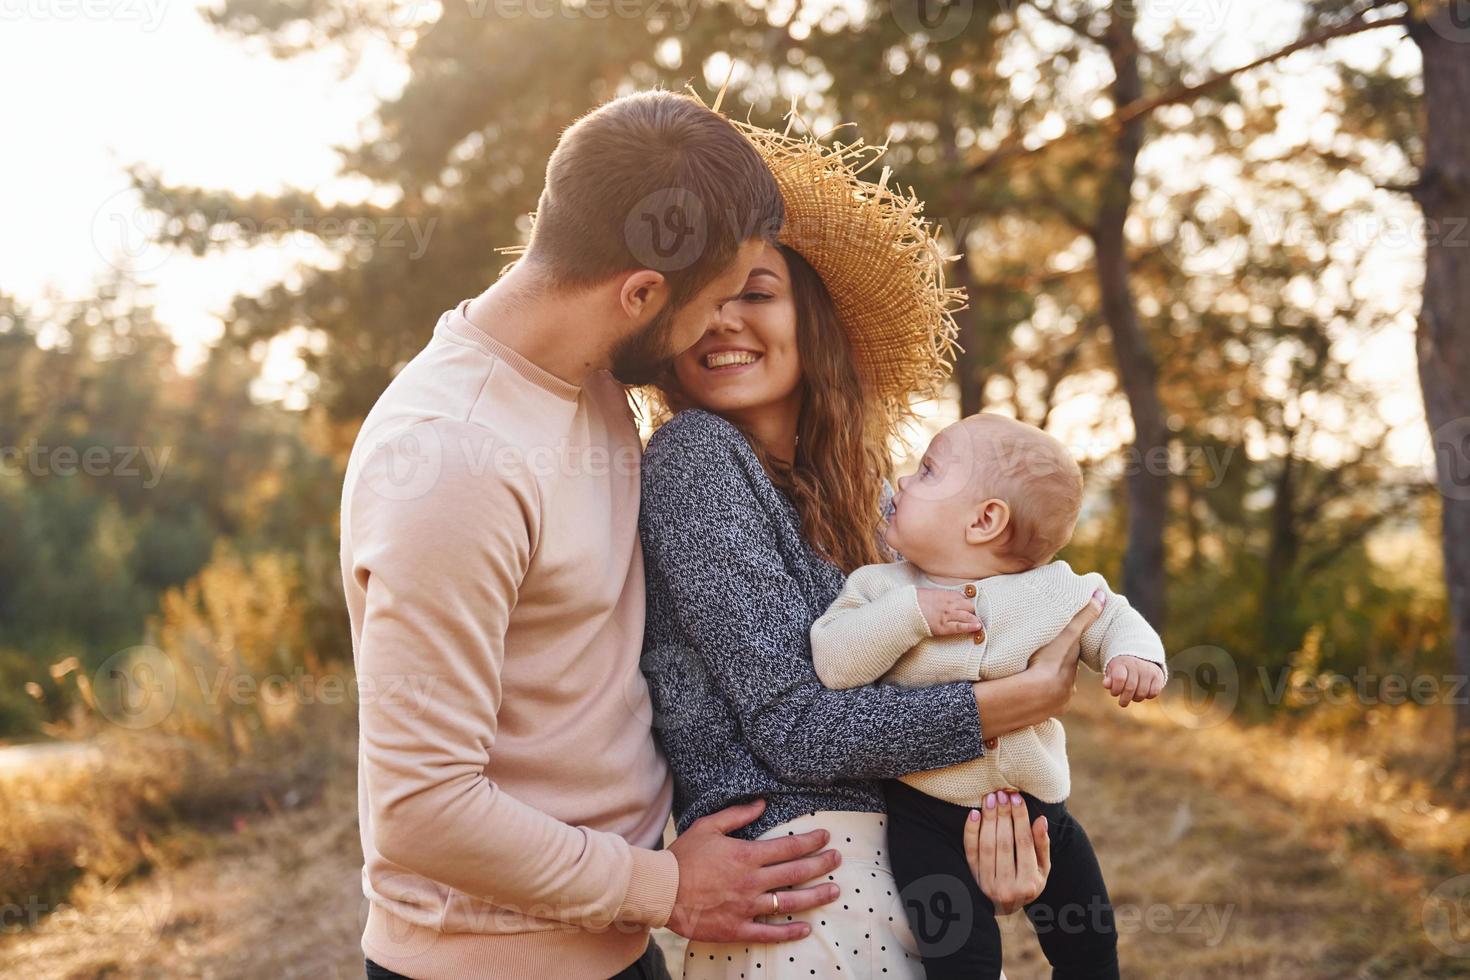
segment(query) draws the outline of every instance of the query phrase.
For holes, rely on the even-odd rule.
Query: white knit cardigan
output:
[[[879,681],[909,687],[1000,678],[1023,671],[1033,653],[1056,637],[1097,589],[1105,595],[1104,613],[1082,636],[1081,661],[1101,672],[1115,656],[1127,654],[1159,664],[1168,674],[1162,639],[1124,597],[1112,592],[1100,574],[1078,575],[1062,560],[1024,572],[993,576],[957,585],[941,585],[928,579],[916,565],[903,561],[858,568],[847,580],[844,590],[810,630],[813,661],[818,676],[828,688],[846,689]],[[1004,786],[1023,790],[1046,802],[1060,802],[1070,794],[1070,774],[1065,752],[1065,732],[1059,720],[1054,719],[986,741],[986,755],[956,764],[900,777],[921,792],[963,806],[977,806],[986,794]],[[971,598],[984,629],[979,633],[934,637],[918,604],[917,588],[953,589]]]

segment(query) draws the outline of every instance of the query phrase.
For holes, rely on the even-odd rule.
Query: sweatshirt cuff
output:
[[[629,885],[618,918],[658,928],[665,926],[673,911],[679,883],[679,870],[676,856],[670,851],[631,847],[632,871]]]
[[[923,609],[918,600],[918,590],[916,586],[907,586],[904,590],[910,598],[908,614],[908,627],[916,636],[915,643],[922,639],[932,637],[933,633],[928,624]]]

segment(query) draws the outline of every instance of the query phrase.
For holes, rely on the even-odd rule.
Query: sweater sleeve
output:
[[[984,753],[980,723],[970,684],[963,682],[918,689],[884,685],[835,692],[824,687],[815,674],[809,648],[810,619],[800,585],[787,571],[770,517],[760,506],[751,481],[765,476],[742,465],[738,431],[721,420],[699,413],[687,413],[659,430],[644,459],[642,533],[650,589],[666,589],[681,633],[734,711],[750,748],[780,779],[820,786],[843,780],[889,778],[966,761]]]
[[[914,586],[898,582],[885,570],[892,566],[859,567],[848,579],[842,592],[825,613],[813,624],[810,634],[813,664],[819,678],[826,687],[841,690],[873,683],[886,673],[903,654],[931,634],[918,601],[917,590]]]
[[[634,847],[618,835],[569,825],[506,793],[485,773],[495,754],[507,625],[536,544],[538,499],[530,477],[519,480],[477,462],[490,433],[468,423],[438,420],[417,423],[407,431],[435,452],[418,461],[437,470],[413,495],[379,490],[403,485],[388,452],[373,453],[351,481],[348,516],[353,577],[365,588],[366,602],[357,654],[357,675],[365,693],[360,707],[361,753],[372,845],[386,861],[495,905],[585,926],[619,920],[661,927],[671,914],[679,873],[673,855]],[[399,698],[366,695],[398,690],[404,677],[417,682],[428,698],[416,709]]]
[[[1156,663],[1163,669],[1166,682],[1168,675],[1165,650],[1160,636],[1136,609],[1132,608],[1125,597],[1110,590],[1104,578],[1096,573],[1091,573],[1083,577],[1089,595],[1093,589],[1101,589],[1105,597],[1104,611],[1097,621],[1081,637],[1081,660],[1091,669],[1102,673],[1112,659],[1120,655],[1130,655]]]

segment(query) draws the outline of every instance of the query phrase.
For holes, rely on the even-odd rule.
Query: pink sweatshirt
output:
[[[679,868],[671,852],[655,850],[670,810],[672,779],[652,737],[650,698],[638,665],[644,624],[644,571],[637,533],[639,440],[622,387],[602,371],[580,388],[553,377],[466,320],[467,300],[441,317],[430,343],[390,384],[365,421],[349,462],[342,503],[342,568],[351,622],[360,698],[359,810],[369,912],[362,948],[376,963],[414,978],[608,977],[639,958],[652,928],[668,921],[677,889]]]

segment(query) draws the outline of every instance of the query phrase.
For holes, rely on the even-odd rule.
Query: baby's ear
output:
[[[997,539],[1008,529],[1011,516],[1008,502],[998,498],[989,498],[982,502],[966,532],[967,543],[974,545],[985,545]]]

